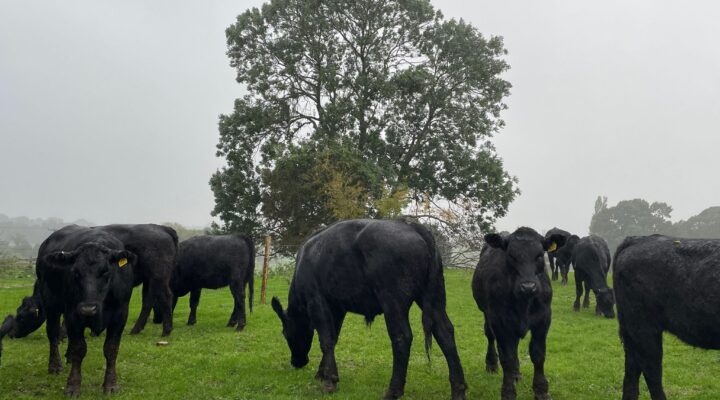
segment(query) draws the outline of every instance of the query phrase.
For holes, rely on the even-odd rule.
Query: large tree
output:
[[[599,196],[595,204],[595,210],[590,223],[589,232],[603,237],[607,242],[612,251],[619,245],[626,236],[647,235],[656,233],[667,234],[672,232],[673,226],[671,220],[672,207],[663,202],[656,202],[650,203],[643,199],[622,200],[614,206],[608,206],[606,197]]]
[[[439,222],[439,227],[460,238],[475,239],[503,215],[518,192],[515,179],[506,172],[489,139],[504,125],[500,115],[511,85],[500,76],[509,68],[503,57],[506,53],[501,37],[486,38],[463,20],[447,20],[425,0],[275,0],[239,15],[236,22],[227,29],[228,56],[237,72],[237,81],[245,86],[248,94],[236,100],[233,114],[220,116],[218,156],[226,158],[227,166],[214,174],[210,182],[217,201],[213,213],[223,221],[225,229],[249,231],[268,229],[297,238],[317,226],[354,213],[376,217],[382,204],[406,205],[422,218]],[[351,193],[340,200],[330,194],[339,190]],[[338,207],[348,212],[338,215]]]

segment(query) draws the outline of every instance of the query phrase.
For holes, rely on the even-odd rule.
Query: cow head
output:
[[[508,235],[492,234],[485,235],[485,241],[490,247],[504,251],[507,269],[514,278],[514,292],[516,296],[530,297],[538,293],[541,288],[540,276],[545,273],[544,253],[549,249],[553,250],[563,246],[566,239],[565,235],[555,234],[545,238],[532,229],[523,227]]]
[[[119,274],[121,268],[132,268],[136,261],[135,254],[126,250],[111,249],[101,244],[90,242],[82,245],[73,251],[67,252],[62,251],[49,254],[45,256],[45,261],[54,269],[64,272],[66,284],[72,288],[68,292],[72,298],[72,304],[75,304],[75,311],[80,318],[101,320],[104,301],[110,289],[113,278]]]
[[[284,311],[281,304],[277,298],[274,296],[271,302],[273,309],[281,320],[283,329],[282,333],[287,342],[291,352],[291,363],[295,368],[300,368],[306,365],[309,361],[308,354],[312,344],[313,334],[313,330],[307,317]]]
[[[596,297],[598,314],[602,314],[607,318],[615,318],[614,307],[615,299],[614,294],[614,290],[611,288],[601,288],[596,293]]]
[[[24,337],[38,329],[45,322],[45,316],[37,297],[33,296],[24,297],[20,306],[17,308],[15,317],[13,318],[12,329],[8,332],[8,336],[12,338],[20,338]]]

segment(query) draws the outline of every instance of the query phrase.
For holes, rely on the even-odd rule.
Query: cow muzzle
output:
[[[98,314],[99,308],[99,306],[95,303],[80,303],[77,308],[78,313],[83,316],[86,317],[92,317]]]
[[[520,290],[522,294],[527,295],[533,295],[538,292],[537,284],[534,282],[528,281],[530,282],[522,282],[520,285]]]

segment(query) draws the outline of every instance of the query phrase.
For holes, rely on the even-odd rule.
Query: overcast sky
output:
[[[11,216],[84,218],[99,224],[118,222],[177,222],[193,226],[207,226],[214,203],[207,179],[223,162],[215,157],[218,115],[231,111],[233,100],[243,93],[226,58],[224,29],[242,12],[262,1],[104,1],[36,2],[0,0],[0,212]],[[465,18],[486,35],[503,35],[511,68],[506,77],[514,86],[504,116],[507,126],[494,140],[509,172],[518,177],[522,193],[497,227],[510,230],[525,224],[542,231],[557,226],[586,235],[596,196],[607,195],[610,203],[638,197],[652,201],[665,201],[674,207],[673,219],[687,218],[712,205],[720,205],[720,46],[720,6],[708,1],[493,1],[437,0],[432,3],[448,17]]]

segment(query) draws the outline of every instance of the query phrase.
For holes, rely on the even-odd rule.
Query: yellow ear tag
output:
[[[118,261],[119,268],[120,267],[124,267],[128,262],[127,258],[123,258]]]
[[[555,242],[552,242],[547,251],[549,253],[554,252],[557,248],[557,246]]]

